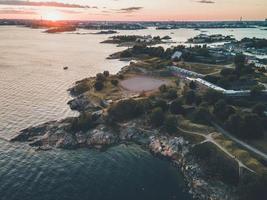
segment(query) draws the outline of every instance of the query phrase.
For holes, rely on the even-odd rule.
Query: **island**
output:
[[[188,190],[194,199],[216,199],[221,200],[258,199],[266,194],[267,175],[266,160],[266,146],[267,142],[264,136],[267,132],[266,121],[266,87],[258,80],[266,76],[265,72],[260,71],[252,64],[247,63],[246,56],[242,54],[238,54],[220,62],[206,63],[202,58],[208,56],[212,58],[217,50],[211,49],[205,46],[190,47],[178,46],[167,49],[138,44],[109,57],[116,59],[128,56],[136,59],[117,73],[113,75],[106,71],[99,73],[94,77],[89,77],[77,82],[69,91],[74,99],[68,102],[71,109],[79,112],[79,116],[46,123],[20,131],[11,141],[16,142],[25,142],[37,150],[49,150],[55,148],[71,149],[84,148],[93,148],[102,150],[122,143],[126,144],[135,143],[148,150],[153,154],[169,160],[182,171],[188,186]],[[256,146],[261,150],[255,150]]]
[[[72,26],[61,26],[63,27],[58,27],[50,28],[43,32],[48,33],[58,33],[67,32],[71,32],[76,31],[76,27]]]
[[[137,35],[118,35],[116,36],[110,37],[109,39],[102,42],[103,43],[116,44],[119,46],[127,46],[132,47],[132,46],[140,44],[145,45],[155,45],[167,43],[171,43],[171,41],[168,41],[172,38],[168,36],[161,37],[157,36],[153,37],[150,35],[143,36]]]
[[[220,34],[206,35],[208,34],[202,34],[198,35],[193,38],[188,39],[187,43],[199,44],[204,43],[209,43],[226,42],[230,42],[236,40],[231,36],[224,36]]]

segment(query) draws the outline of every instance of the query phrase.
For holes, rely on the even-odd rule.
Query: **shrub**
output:
[[[262,91],[266,88],[262,85],[255,85],[257,86],[253,86],[251,89],[251,96],[254,97],[260,96],[262,93]]]
[[[111,82],[112,85],[117,86],[119,82],[117,79],[112,79]]]
[[[252,112],[255,113],[260,116],[263,116],[266,109],[266,106],[264,104],[260,103],[256,104],[252,109]]]
[[[267,174],[266,172],[264,173],[259,175],[251,174],[246,175],[244,178],[242,178],[241,182],[238,188],[238,191],[241,199],[246,200],[262,200],[264,196],[265,197],[267,196],[267,192],[266,188],[267,182]]]
[[[106,76],[105,78],[104,74],[100,73],[99,72],[96,76],[96,81],[103,82],[106,80]]]
[[[164,84],[160,86],[159,89],[160,92],[163,93],[167,91],[167,86]]]
[[[95,90],[97,91],[101,91],[104,87],[104,86],[103,82],[99,81],[96,81],[94,85]]]
[[[177,118],[175,116],[171,115],[167,115],[164,122],[164,127],[168,133],[173,133],[177,131],[177,125],[178,127]]]
[[[164,111],[168,110],[168,105],[166,101],[161,99],[158,100],[157,99],[154,105],[154,107],[158,107],[162,108],[163,112]]]
[[[191,90],[192,91],[188,91],[185,95],[185,100],[186,104],[190,104],[189,105],[193,104],[196,100],[196,96],[195,92]]]
[[[129,99],[125,100],[122,100],[115,104],[111,106],[108,110],[108,114],[109,118],[111,118],[112,121],[122,121],[131,119],[136,117],[144,113],[144,107],[142,103],[133,99]]]
[[[173,88],[169,88],[167,92],[166,93],[166,98],[171,99],[176,99],[177,97],[177,91]]]
[[[87,81],[83,81],[81,82],[76,85],[75,86],[72,91],[75,95],[79,95],[89,90],[90,90],[90,85],[85,82]]]
[[[180,84],[180,79],[176,79],[175,82],[175,83],[179,88]]]
[[[181,100],[177,100],[173,101],[170,105],[170,111],[171,113],[176,115],[183,114],[184,114],[184,107],[183,109]]]
[[[258,115],[251,113],[246,113],[241,116],[238,114],[231,115],[227,121],[226,124],[227,129],[233,134],[241,138],[248,139],[259,139],[263,137],[264,135],[264,128],[261,120]]]
[[[124,76],[121,74],[119,74],[118,77],[121,81],[122,80],[124,79]]]
[[[200,123],[205,124],[209,123],[207,121],[207,119],[210,115],[210,113],[207,107],[199,107],[194,113],[193,119],[195,120],[193,121]]]
[[[105,77],[109,77],[110,74],[109,71],[104,71],[103,74]]]
[[[126,51],[121,52],[120,57],[125,58],[127,58],[132,57],[132,53],[128,50],[124,50]]]
[[[156,108],[154,108],[151,113],[150,116],[150,120],[152,124],[153,125],[157,127],[162,125],[164,121],[164,113],[162,109],[163,108],[158,107]]]
[[[79,117],[73,118],[72,122],[71,123],[71,130],[76,131],[81,131],[79,130],[85,131],[93,127],[94,123],[93,122],[93,118],[91,114],[91,113],[84,112],[82,113],[81,113]]]
[[[203,97],[205,101],[209,103],[209,104],[213,104],[218,101],[218,100],[223,98],[223,94],[222,93],[212,89],[208,89],[206,93],[205,93]]]
[[[189,84],[189,88],[193,90],[195,90],[197,87],[196,83],[194,82],[196,81],[191,81]]]

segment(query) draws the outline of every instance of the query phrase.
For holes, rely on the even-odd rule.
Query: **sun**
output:
[[[62,19],[62,16],[60,12],[55,10],[49,10],[51,11],[47,11],[43,13],[42,14],[42,18],[45,20],[54,21],[58,21]]]

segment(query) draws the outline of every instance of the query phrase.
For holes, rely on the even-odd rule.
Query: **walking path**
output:
[[[246,143],[235,137],[231,135],[228,131],[224,130],[224,129],[214,122],[211,121],[212,125],[221,133],[229,138],[233,141],[235,142],[244,148],[248,150],[267,161],[267,154],[266,154],[263,152]]]
[[[208,134],[208,135],[195,132],[185,130],[179,127],[178,126],[178,130],[185,133],[201,136],[205,138],[206,139],[199,144],[202,144],[208,142],[209,142],[215,145],[216,146],[225,153],[237,162],[239,166],[239,169],[242,168],[246,169],[251,172],[255,173],[255,171],[254,171],[248,167],[241,161],[233,155],[226,149],[217,142],[216,142],[212,136],[215,133],[212,133]]]

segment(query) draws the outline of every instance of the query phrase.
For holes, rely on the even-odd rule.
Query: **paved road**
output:
[[[267,160],[267,154],[266,154],[263,152],[244,142],[233,136],[228,132],[221,127],[217,124],[215,122],[211,122],[212,124],[217,130],[218,131],[232,140],[240,145],[244,148],[259,156],[265,160],[266,162]]]

